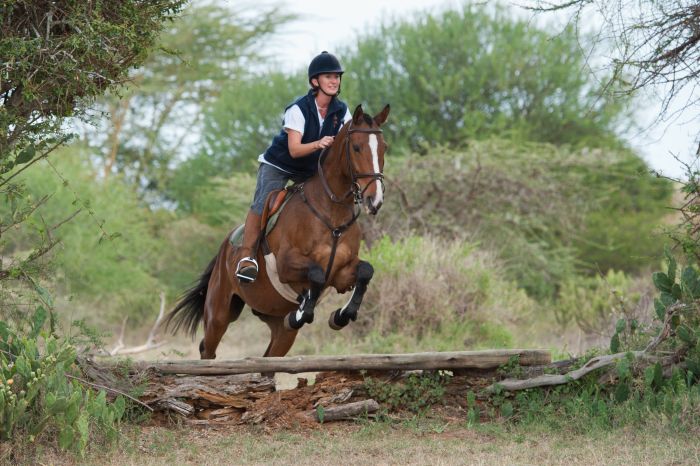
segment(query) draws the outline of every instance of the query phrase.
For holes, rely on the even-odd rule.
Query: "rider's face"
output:
[[[341,78],[340,74],[336,73],[326,73],[318,75],[315,80],[320,88],[327,94],[332,95],[336,95],[340,86]]]

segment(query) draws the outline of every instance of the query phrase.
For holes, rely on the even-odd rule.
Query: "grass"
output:
[[[698,432],[670,433],[662,428],[622,429],[578,435],[565,430],[556,431],[495,423],[483,424],[471,429],[462,423],[438,418],[423,418],[417,417],[398,422],[363,421],[355,423],[340,423],[328,424],[316,430],[298,430],[267,433],[260,427],[236,426],[215,429],[180,426],[174,428],[125,426],[120,445],[108,451],[94,451],[82,460],[61,456],[54,456],[47,451],[37,461],[44,464],[155,465],[186,464],[206,465],[211,464],[432,464],[436,465],[465,464],[540,464],[561,465],[698,464],[700,460],[700,445],[697,441]]]

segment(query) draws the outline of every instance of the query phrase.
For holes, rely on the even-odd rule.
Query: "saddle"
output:
[[[274,228],[281,212],[296,190],[292,189],[293,185],[284,189],[271,191],[266,200],[261,219],[261,232],[264,232],[263,236],[266,237]],[[231,234],[229,238],[230,243],[234,246],[239,247],[242,243],[244,224],[240,224]]]

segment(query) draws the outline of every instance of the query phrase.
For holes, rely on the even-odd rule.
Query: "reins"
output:
[[[352,194],[353,198],[353,206],[346,206],[352,211],[350,220],[338,226],[334,226],[307,200],[302,184],[299,189],[301,198],[315,216],[330,230],[332,238],[331,252],[325,274],[324,284],[328,283],[335,257],[339,240],[344,232],[355,223],[361,212],[360,205],[365,190],[370,186],[369,182],[363,191],[359,185],[358,180],[362,178],[372,178],[380,183],[382,191],[384,187],[382,173],[356,173],[352,164],[350,154],[350,134],[359,133],[381,134],[382,130],[378,128],[354,128],[351,122],[344,141],[345,149],[345,155],[351,179],[351,185],[347,192],[340,198],[334,194],[327,181],[323,171],[323,163],[329,150],[324,150],[318,160],[318,171],[324,190],[331,201],[342,205]]]

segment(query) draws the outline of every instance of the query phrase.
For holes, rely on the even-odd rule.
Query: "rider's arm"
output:
[[[298,105],[293,105],[285,111],[284,120],[284,129],[288,136],[288,149],[292,158],[298,158],[306,156],[318,150],[329,146],[333,141],[333,137],[327,136],[315,141],[305,144],[301,142],[305,125],[305,119]]]
[[[302,135],[300,132],[286,128],[285,127],[288,137],[288,146],[290,155],[294,158],[298,158],[306,156],[320,149],[322,149],[328,146],[332,143],[334,138],[329,136],[325,136],[319,140],[308,143],[301,143]]]

